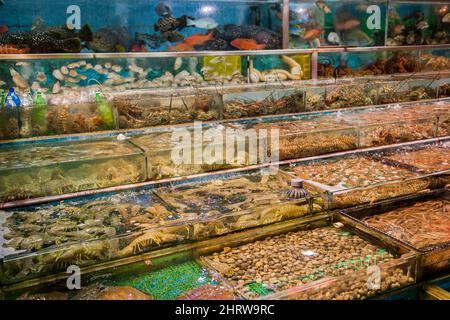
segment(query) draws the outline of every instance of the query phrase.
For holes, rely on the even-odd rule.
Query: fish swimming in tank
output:
[[[156,6],[155,10],[158,15],[162,17],[166,17],[171,15],[172,13],[172,12],[171,8],[166,5],[162,2],[161,2]]]
[[[153,49],[156,49],[160,47],[161,45],[161,36],[152,34],[154,35],[144,33],[136,32],[135,36],[135,40],[138,42],[142,42],[142,44],[147,45]]]
[[[102,53],[113,52],[126,52],[130,49],[132,42],[130,35],[127,28],[123,27],[104,27],[95,32],[94,31],[93,40],[87,43],[87,47],[96,52]]]
[[[32,27],[32,31],[38,31],[47,33],[48,35],[60,40],[75,38],[79,38],[82,41],[93,41],[93,33],[90,26],[87,24],[83,25],[79,31],[74,29],[70,29],[66,24],[59,26],[45,26],[44,22],[42,18],[38,17],[33,20]]]
[[[330,8],[325,2],[325,1],[318,0],[320,1],[316,1],[316,6],[324,12],[324,13],[329,14],[332,12]]]
[[[178,31],[172,30],[174,31],[168,31],[160,34],[160,37],[161,41],[166,42],[166,41],[173,42],[178,42],[183,40],[184,38],[184,36],[180,33]]]
[[[330,44],[335,45],[339,45],[341,44],[341,40],[339,36],[336,32],[330,32],[327,37],[327,40]]]
[[[182,17],[178,18],[168,15],[170,16],[163,17],[159,19],[157,23],[155,23],[154,28],[155,32],[159,32],[162,33],[170,31],[178,30],[180,31],[186,27],[187,27],[187,23],[188,19],[193,20],[194,20],[194,18],[183,15]]]
[[[215,28],[218,27],[218,23],[213,19],[212,18],[192,19],[188,18],[186,23],[188,27],[193,27],[197,28],[206,29],[210,30]]]
[[[80,38],[59,39],[52,35],[44,31],[39,31],[33,30],[31,31],[18,31],[11,33],[6,33],[0,34],[0,47],[6,47],[11,46],[20,49],[27,49],[31,53],[78,53],[81,49],[81,43]]]
[[[369,46],[373,44],[374,40],[367,35],[366,33],[359,29],[351,29],[353,30],[346,31],[342,33],[342,41],[345,45],[352,46]]]
[[[184,39],[183,43],[193,46],[193,47],[202,45],[206,42],[212,40],[214,40],[214,32],[212,31],[205,35],[201,34],[197,34],[189,36]]]
[[[264,44],[258,44],[255,39],[251,39],[239,38],[232,41],[231,44],[234,47],[243,50],[261,50],[266,48],[266,45]]]

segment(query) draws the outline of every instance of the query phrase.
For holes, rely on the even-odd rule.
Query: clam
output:
[[[95,65],[94,70],[98,72],[103,70],[103,68],[100,64],[96,64],[98,65]]]
[[[122,71],[122,67],[118,65],[114,65],[113,67],[112,65],[112,70],[118,73],[120,73]]]
[[[61,66],[61,72],[64,76],[65,75],[69,74],[69,68],[68,70],[67,66],[63,66],[62,68]]]
[[[37,76],[36,80],[37,78],[37,81],[42,82],[46,82],[47,80],[47,78],[44,72],[38,72]]]
[[[61,89],[61,85],[59,81],[58,81],[53,85],[52,92],[54,94],[55,94],[59,93]]]
[[[55,69],[52,73],[52,74],[54,77],[55,78],[58,80],[63,81],[65,78],[61,71],[59,69]]]

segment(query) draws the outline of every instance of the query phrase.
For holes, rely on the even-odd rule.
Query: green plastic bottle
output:
[[[0,95],[0,107],[1,109],[4,105],[6,100],[6,93],[2,88]]]
[[[101,116],[106,129],[113,129],[115,128],[115,124],[114,117],[111,105],[110,105],[105,97],[101,94],[100,90],[96,90],[95,95],[96,102],[97,104],[97,108],[100,115]]]
[[[39,128],[40,132],[42,130],[46,130],[47,126],[47,121],[46,117],[47,109],[47,104],[45,100],[41,91],[37,91],[33,109],[31,116],[32,127],[35,128]]]

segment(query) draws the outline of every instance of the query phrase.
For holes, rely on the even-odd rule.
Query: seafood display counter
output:
[[[291,163],[287,169],[296,176],[305,180],[305,184],[313,186],[322,192],[328,192],[330,196],[330,207],[335,208],[349,207],[365,203],[373,203],[381,200],[415,193],[431,189],[444,188],[449,182],[449,146],[447,141],[434,144],[418,143],[402,147],[385,148],[381,150],[369,151],[362,151],[334,156],[324,156],[311,160],[302,160]],[[438,158],[431,158],[437,153],[441,153]]]
[[[62,194],[172,177],[176,177],[264,163],[320,155],[329,153],[444,136],[449,132],[449,115],[448,100],[437,102],[427,102],[377,107],[346,109],[285,116],[277,116],[195,125],[124,131],[120,135],[125,140],[121,141],[118,132],[108,132],[104,134],[80,135],[69,135],[5,142],[1,144],[0,153],[4,159],[0,177],[0,199],[7,201]],[[258,139],[257,145],[250,143],[251,133]]]
[[[264,175],[258,169],[254,171],[212,175],[204,180],[193,179],[168,185],[150,186],[125,191],[78,198],[38,205],[13,208],[1,212],[2,224],[1,232],[2,246],[2,283],[12,283],[34,277],[63,271],[70,265],[87,266],[142,253],[148,251],[222,235],[232,232],[310,215],[327,209],[327,197],[311,189],[309,196],[299,199],[290,199],[287,193],[290,189],[291,177],[280,171],[276,174]]]
[[[438,275],[447,276],[450,266],[450,5],[446,1],[386,0],[289,0],[147,1],[83,1],[75,5],[68,0],[0,1],[0,236],[0,299],[176,299],[185,300],[212,299],[247,300],[270,299],[385,299],[422,286]],[[67,268],[76,265],[83,271],[83,288],[76,292],[66,289]]]
[[[92,299],[109,299],[104,294],[118,290],[137,294],[134,290],[155,299],[272,299],[284,296],[300,298],[290,292],[302,290],[301,298],[330,299],[364,299],[395,290],[415,283],[418,270],[418,256],[407,250],[405,246],[388,246],[378,243],[371,234],[358,231],[349,224],[331,224],[331,218],[322,216],[304,221],[281,223],[275,228],[271,226],[250,230],[203,242],[194,248],[186,255],[172,252],[168,257],[146,256],[142,261],[129,265],[85,275],[86,285],[75,296],[56,283],[44,287],[26,288],[5,293],[20,299],[37,299],[47,295],[64,294],[66,299],[89,299],[89,292],[96,292]],[[377,267],[383,276],[380,284],[370,289],[363,285],[367,280],[367,271]]]
[[[58,194],[70,193],[84,190],[102,188],[143,181],[146,179],[146,161],[142,151],[126,141],[114,141],[104,140],[69,142],[54,142],[22,144],[13,146],[6,144],[0,149],[0,199],[4,201],[15,200]]]
[[[365,228],[369,228],[382,233],[391,241],[404,244],[422,255],[421,264],[425,275],[435,274],[440,272],[447,271],[450,267],[450,238],[449,227],[450,223],[449,202],[450,191],[446,190],[440,190],[420,195],[416,195],[398,199],[383,202],[362,208],[353,208],[342,211],[342,214],[345,218],[357,221]]]

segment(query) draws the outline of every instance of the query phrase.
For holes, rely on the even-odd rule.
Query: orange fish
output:
[[[309,41],[317,38],[325,31],[321,28],[317,28],[319,29],[313,29],[306,31],[303,37],[304,40]]]
[[[351,19],[351,20],[346,21],[342,23],[340,23],[336,25],[336,29],[339,31],[344,31],[352,29],[360,25],[360,21],[359,21],[355,19]]]
[[[184,43],[180,43],[173,46],[167,46],[168,50],[171,51],[195,51],[194,47],[191,45]]]
[[[184,43],[193,47],[202,45],[206,42],[210,40],[213,40],[214,38],[213,32],[211,32],[206,35],[201,34],[197,34],[186,37],[183,42]]]
[[[9,29],[7,25],[1,25],[0,28],[0,33],[6,33],[10,30]]]
[[[131,51],[134,52],[148,52],[147,47],[146,49],[145,45],[141,44],[135,44],[131,47]]]
[[[267,46],[264,44],[259,44],[253,39],[237,38],[231,42],[231,45],[236,48],[243,50],[261,50],[265,48]]]

